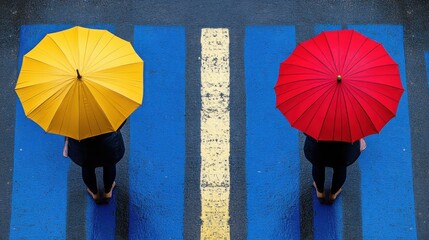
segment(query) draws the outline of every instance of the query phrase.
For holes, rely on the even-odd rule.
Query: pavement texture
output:
[[[0,239],[226,239],[295,239],[429,239],[429,195],[427,191],[429,175],[429,120],[429,4],[426,0],[396,1],[253,1],[60,1],[46,0],[4,1],[0,1],[0,64],[0,109],[1,113],[0,174]],[[22,57],[47,33],[68,28],[75,25],[106,29],[131,42],[145,62],[145,96],[143,106],[133,114],[122,130],[127,146],[126,154],[118,166],[117,188],[109,205],[98,206],[92,203],[81,180],[79,167],[61,157],[62,137],[45,133],[25,117],[14,90]],[[380,134],[368,137],[368,147],[357,163],[349,168],[347,181],[340,199],[332,206],[319,205],[313,193],[310,165],[302,153],[304,135],[291,128],[275,108],[271,100],[279,63],[289,55],[296,44],[312,37],[320,31],[330,29],[355,29],[382,43],[400,66],[401,78],[406,89],[397,115]],[[211,166],[204,158],[201,119],[207,99],[202,97],[202,29],[220,28],[229,35],[229,97],[229,156],[216,164],[229,167],[229,176],[223,175],[218,188],[229,192],[227,227],[211,232],[201,225],[208,219],[201,215],[206,210],[203,191],[210,186],[202,172]]]

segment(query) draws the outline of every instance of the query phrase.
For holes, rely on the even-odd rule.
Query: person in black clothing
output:
[[[318,141],[306,134],[306,138],[304,148],[304,152],[306,157],[312,164],[313,185],[316,191],[317,198],[323,203],[325,196],[324,184],[325,180],[325,167],[329,167],[333,168],[333,172],[332,183],[329,198],[329,203],[333,203],[342,190],[342,187],[346,179],[347,173],[347,167],[355,162],[359,157],[361,152],[366,148],[366,144],[363,138],[352,143],[336,141]]]
[[[115,132],[112,132],[84,139],[79,141],[68,137],[65,138],[65,142],[63,150],[63,156],[71,158],[73,162],[80,166],[82,170],[82,177],[84,182],[87,187],[87,191],[96,202],[100,203],[103,198],[108,200],[112,197],[112,193],[115,186],[116,170],[116,165],[122,158],[125,152],[124,142],[120,130],[123,125]],[[103,173],[104,193],[102,197],[98,190],[95,169],[98,167],[103,167]]]

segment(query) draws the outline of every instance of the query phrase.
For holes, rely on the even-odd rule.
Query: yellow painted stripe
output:
[[[202,210],[201,215],[202,222],[201,231],[201,239],[230,239],[229,212],[230,180],[229,162],[230,152],[230,114],[229,110],[230,82],[229,49],[229,33],[228,29],[220,28],[203,28],[201,34],[201,95],[202,99],[201,118],[201,178],[200,182]]]

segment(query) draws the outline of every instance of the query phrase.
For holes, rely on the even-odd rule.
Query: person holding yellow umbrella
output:
[[[115,186],[116,170],[116,165],[122,158],[125,152],[125,148],[123,138],[119,128],[117,131],[96,136],[84,139],[80,141],[66,137],[63,152],[63,157],[69,157],[82,168],[82,178],[87,187],[87,191],[96,202],[99,202],[103,199],[108,200],[112,197],[112,193]],[[103,167],[103,172],[104,192],[103,196],[100,195],[98,190],[95,169],[98,167]]]
[[[78,26],[69,29],[47,35],[30,51],[24,56],[21,69],[15,89],[23,107],[26,116],[35,122],[47,132],[66,136],[65,147],[63,151],[63,156],[70,156],[74,162],[83,167],[82,171],[84,180],[93,199],[98,201],[100,197],[91,171],[85,167],[114,166],[122,157],[124,153],[124,144],[119,130],[131,113],[142,104],[143,94],[143,61],[137,54],[130,43],[105,30],[90,29]],[[108,176],[105,185],[105,197],[109,198],[115,185],[114,181],[115,171],[111,168],[105,168]]]

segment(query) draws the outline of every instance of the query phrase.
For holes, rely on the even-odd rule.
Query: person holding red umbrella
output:
[[[332,167],[334,171],[333,182],[329,199],[332,203],[341,191],[346,178],[347,166],[355,162],[366,145],[363,137],[378,133],[396,114],[399,102],[404,90],[402,86],[398,64],[394,61],[381,44],[365,36],[354,30],[339,30],[337,31],[325,31],[310,39],[299,44],[288,58],[281,63],[278,80],[274,88],[276,95],[276,106],[293,127],[305,133],[306,137],[304,149],[306,157],[313,165],[312,172],[317,195],[321,201],[324,197],[324,177],[325,167]]]
[[[355,162],[359,157],[361,152],[366,148],[366,144],[363,138],[352,143],[336,141],[318,141],[310,136],[306,135],[306,138],[304,148],[305,157],[312,163],[312,175],[314,180],[313,185],[316,191],[316,195],[320,202],[324,202],[325,198],[325,191],[324,187],[325,181],[325,168],[329,167],[333,168],[332,185],[331,184],[330,194],[328,199],[329,203],[333,203],[342,190],[342,187],[345,182],[347,174],[347,167]]]

